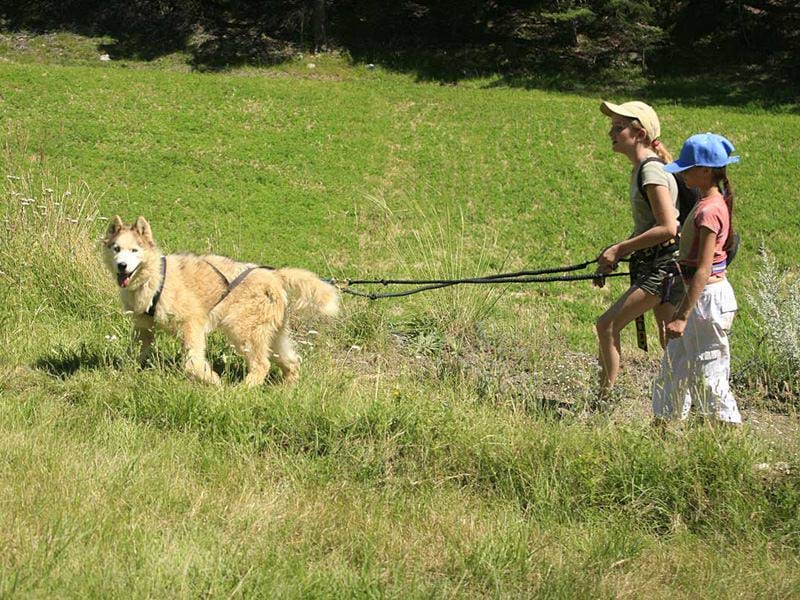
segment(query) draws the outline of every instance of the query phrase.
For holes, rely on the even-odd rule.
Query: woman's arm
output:
[[[612,267],[621,259],[638,250],[655,246],[676,236],[678,232],[677,220],[675,216],[675,208],[670,196],[669,189],[665,186],[648,184],[645,188],[656,223],[653,227],[636,236],[613,245],[602,252],[598,258],[599,267]]]
[[[699,246],[698,268],[690,281],[685,295],[680,305],[676,310],[671,320],[666,326],[666,334],[668,338],[682,337],[689,316],[701,294],[711,275],[716,239],[716,235],[712,230],[702,227],[698,230]]]

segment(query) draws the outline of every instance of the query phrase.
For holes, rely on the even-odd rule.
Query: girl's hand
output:
[[[615,244],[605,249],[598,257],[597,260],[600,269],[608,269],[607,273],[616,268],[619,258],[619,246]]]
[[[668,339],[676,339],[682,337],[684,333],[687,323],[686,318],[674,317],[666,326],[666,335]]]

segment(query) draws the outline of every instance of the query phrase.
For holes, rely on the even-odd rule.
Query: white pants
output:
[[[724,280],[706,285],[688,319],[683,337],[669,340],[663,359],[659,375],[654,384],[652,400],[654,414],[659,418],[686,419],[693,404],[698,413],[731,423],[741,423],[741,416],[729,386],[730,362],[730,350],[727,332],[730,330],[737,307],[735,296],[728,280]]]

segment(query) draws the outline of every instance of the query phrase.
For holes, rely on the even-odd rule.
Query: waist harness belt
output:
[[[681,273],[684,279],[692,279],[698,270],[698,266],[693,266],[681,264],[680,267]],[[713,264],[710,275],[712,276],[717,275],[725,271],[727,266],[727,261],[721,261],[721,262]]]
[[[640,259],[645,261],[653,259],[664,255],[673,253],[679,249],[679,237],[676,236],[657,245],[634,252],[635,255]]]

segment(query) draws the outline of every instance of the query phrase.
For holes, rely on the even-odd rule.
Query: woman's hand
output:
[[[606,273],[607,273],[616,268],[620,258],[619,253],[619,244],[615,244],[610,246],[601,252],[597,259],[599,270],[603,269],[607,269]]]

